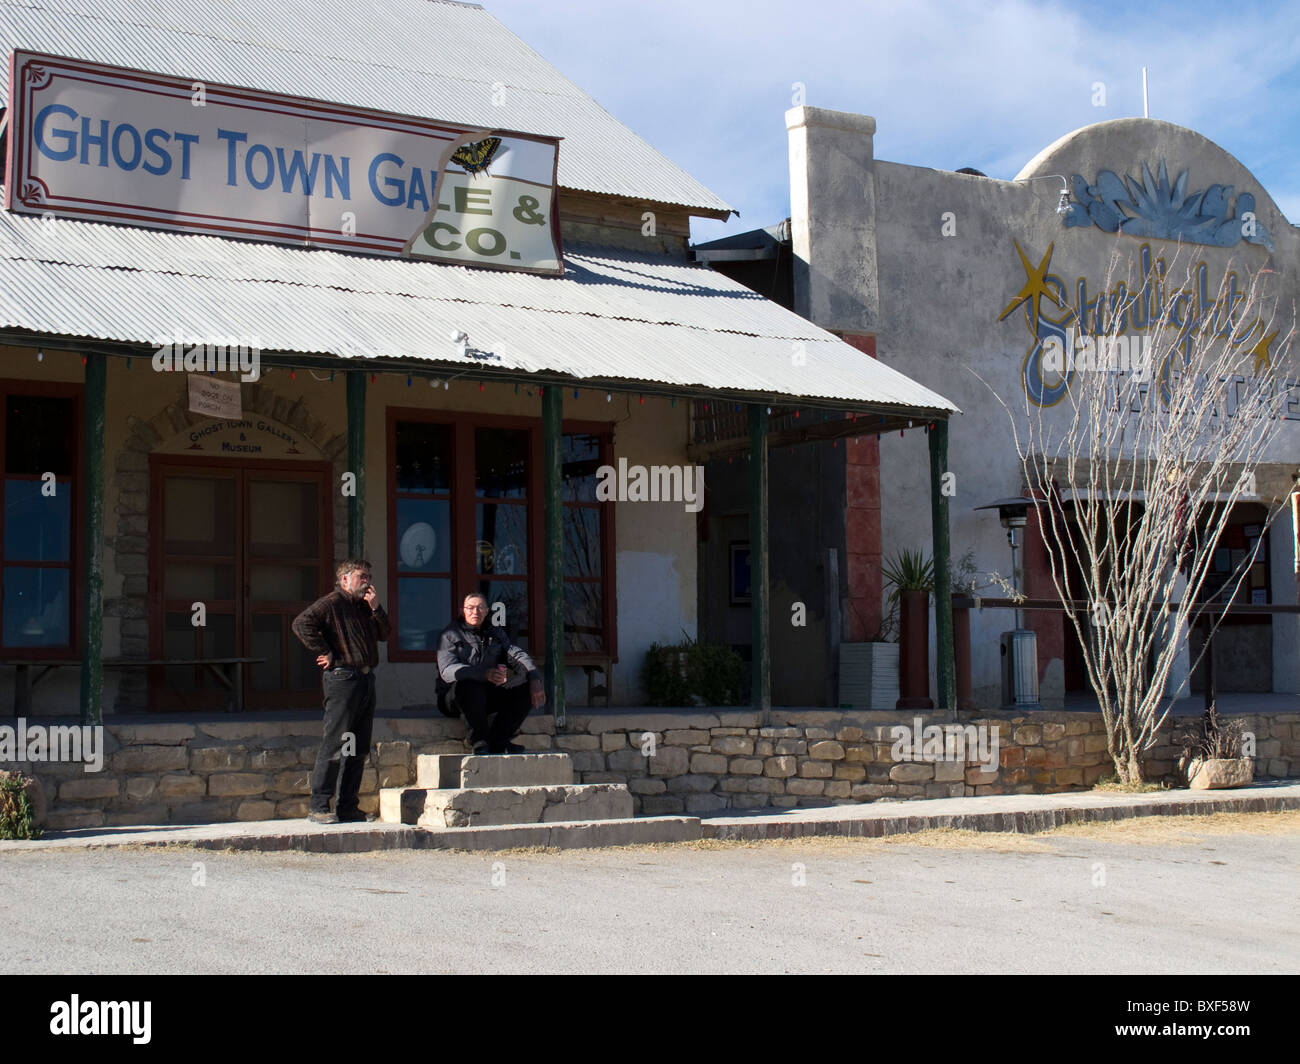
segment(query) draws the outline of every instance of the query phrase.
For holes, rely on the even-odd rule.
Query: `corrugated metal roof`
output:
[[[581,247],[566,249],[566,275],[559,279],[394,258],[382,258],[0,212],[0,328],[135,344],[156,344],[179,329],[187,335],[255,337],[263,351],[328,354],[346,358],[427,360],[472,369],[559,372],[580,379],[600,379],[953,411],[949,401],[720,273],[676,259]],[[487,363],[460,357],[449,336],[464,330],[474,348],[494,355]]]
[[[25,49],[148,71],[463,124],[561,136],[559,183],[568,188],[719,211],[732,210],[729,205],[617,120],[481,7],[438,0],[226,0],[213,4],[173,0],[0,0],[0,42],[6,50]],[[504,86],[504,104],[493,105],[494,85]]]

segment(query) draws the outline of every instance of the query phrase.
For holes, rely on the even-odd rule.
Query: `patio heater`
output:
[[[1039,702],[1036,633],[1023,627],[1021,609],[1017,606],[1015,613],[1015,629],[1001,634],[1000,645],[1002,708],[1016,710],[1041,710]],[[997,509],[1002,527],[1006,530],[1012,558],[1012,585],[1017,593],[1023,591],[1017,552],[1020,545],[1017,534],[1027,526],[1027,516],[1030,500],[1020,497],[1003,499],[975,508],[976,510]]]

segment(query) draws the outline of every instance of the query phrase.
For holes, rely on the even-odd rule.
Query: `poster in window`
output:
[[[1252,589],[1251,594],[1251,605],[1267,605],[1267,589]]]
[[[746,540],[730,543],[730,605],[750,605],[752,600],[751,591],[750,546]]]

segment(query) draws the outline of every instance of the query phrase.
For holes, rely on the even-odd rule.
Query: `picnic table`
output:
[[[119,658],[102,659],[103,668],[117,668],[155,666],[204,666],[228,691],[227,712],[237,713],[243,710],[243,665],[264,663],[266,658],[238,657],[218,658],[154,659]],[[30,715],[33,690],[46,676],[59,667],[83,665],[81,659],[0,660],[0,666],[15,668],[14,709],[15,718]]]

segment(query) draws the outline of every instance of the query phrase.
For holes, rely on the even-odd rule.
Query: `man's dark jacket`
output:
[[[446,627],[440,635],[437,652],[438,673],[436,686],[440,697],[452,683],[462,680],[488,681],[488,672],[499,664],[508,665],[507,688],[517,686],[527,680],[541,680],[541,674],[526,651],[512,644],[505,629],[484,624],[477,630],[458,619]]]

